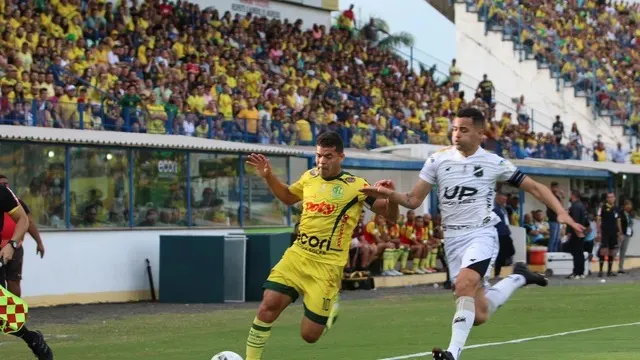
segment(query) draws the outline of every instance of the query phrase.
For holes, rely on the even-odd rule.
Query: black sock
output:
[[[21,329],[15,332],[14,332],[10,334],[20,338],[21,338],[29,345],[30,345],[36,342],[38,338],[38,334],[36,332],[28,330],[24,325]]]
[[[610,260],[608,262],[608,273],[611,273],[612,271],[613,262],[614,261]]]
[[[603,258],[599,258],[599,271],[602,272],[603,270],[604,263],[604,259]]]

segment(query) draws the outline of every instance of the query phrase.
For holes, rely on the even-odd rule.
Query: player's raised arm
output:
[[[409,192],[400,193],[388,187],[382,186],[378,184],[359,190],[368,196],[369,196],[379,199],[388,199],[391,204],[396,204],[411,209],[416,209],[422,204],[432,188],[432,184],[420,178],[412,190]]]
[[[375,213],[383,216],[387,219],[395,221],[399,216],[399,208],[398,204],[393,202],[388,199],[376,199],[371,206],[371,210]],[[376,183],[373,187],[383,187],[387,188],[391,190],[395,190],[395,186],[391,180],[381,180]]]
[[[259,176],[265,180],[271,192],[280,200],[287,205],[292,205],[302,200],[301,198],[291,192],[288,186],[279,180],[273,173],[269,160],[264,155],[251,153],[248,157],[247,164],[254,167]]]
[[[583,234],[585,228],[580,224],[576,223],[566,211],[560,202],[548,187],[535,181],[530,178],[523,175],[523,178],[519,186],[522,189],[529,193],[553,210],[557,215],[558,222],[566,224],[574,229],[578,235]]]

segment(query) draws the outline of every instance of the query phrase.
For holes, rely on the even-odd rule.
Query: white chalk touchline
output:
[[[532,337],[511,340],[507,341],[478,344],[466,346],[464,349],[466,350],[470,349],[497,346],[509,344],[514,344],[536,340],[569,335],[582,333],[606,329],[624,327],[635,326],[640,325],[640,322],[636,322],[632,323],[618,324],[613,325],[603,326],[570,331]],[[379,359],[380,360],[398,360],[416,358],[431,355],[431,352],[423,352],[421,353],[417,353],[394,357]]]
[[[78,338],[79,336],[74,334],[66,335],[62,335],[44,334],[44,336],[46,340],[51,339],[61,339]],[[10,341],[6,342],[0,342],[0,347],[14,343],[19,343],[19,341]]]

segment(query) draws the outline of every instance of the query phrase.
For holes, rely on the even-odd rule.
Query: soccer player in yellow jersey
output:
[[[247,164],[256,168],[257,173],[264,178],[272,193],[288,206],[303,201],[298,237],[271,272],[264,286],[265,291],[247,339],[246,360],[258,360],[262,358],[263,349],[269,338],[272,325],[286,307],[297,300],[300,294],[304,295],[304,316],[301,326],[301,336],[308,343],[315,343],[327,328],[331,327],[337,313],[337,301],[343,269],[347,261],[353,231],[365,204],[374,212],[392,218],[398,218],[398,207],[385,200],[376,200],[359,192],[369,184],[363,179],[342,171],[341,166],[344,156],[342,139],[336,132],[326,132],[317,137],[316,158],[317,167],[306,172],[290,187],[283,183],[273,174],[268,159],[262,155],[250,154]]]

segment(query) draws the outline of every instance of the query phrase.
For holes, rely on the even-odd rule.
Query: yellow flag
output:
[[[4,333],[12,333],[20,330],[26,321],[28,310],[28,306],[22,299],[8,291],[4,287],[0,286],[0,330]]]

